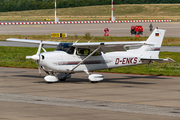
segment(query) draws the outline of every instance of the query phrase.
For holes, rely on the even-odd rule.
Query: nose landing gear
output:
[[[51,83],[53,83],[59,81],[66,81],[66,79],[70,79],[71,78],[71,74],[67,73],[59,73],[56,75],[57,74],[53,72],[52,71],[49,75],[44,78],[46,82]]]

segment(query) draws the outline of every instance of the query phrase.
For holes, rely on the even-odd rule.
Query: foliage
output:
[[[54,0],[0,0],[0,12],[13,11],[33,10],[42,9],[53,9],[55,5]],[[85,6],[102,5],[110,5],[111,3],[111,1],[109,0],[57,0],[57,8],[61,8],[76,7]],[[147,4],[154,3],[152,4],[159,3],[180,3],[180,1],[178,0],[113,0],[114,4]]]

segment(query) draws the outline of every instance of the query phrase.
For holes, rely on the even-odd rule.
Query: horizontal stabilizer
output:
[[[151,59],[145,58],[141,58],[142,61],[154,61],[160,63],[165,63],[176,62],[174,60],[170,58],[162,59]]]

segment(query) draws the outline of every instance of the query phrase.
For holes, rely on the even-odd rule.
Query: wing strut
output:
[[[80,62],[70,71],[72,72],[80,65],[85,61],[97,51],[102,47],[100,46],[105,44],[101,43],[101,45],[90,54]]]

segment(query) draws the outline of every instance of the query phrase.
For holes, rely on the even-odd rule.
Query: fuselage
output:
[[[100,55],[92,56],[91,56],[73,71],[74,72],[82,72],[86,70],[89,71],[99,70],[104,69],[109,69],[119,67],[129,66],[143,64],[143,63],[140,59],[140,57],[136,55],[128,54],[128,52],[114,52],[104,53],[102,51]],[[41,55],[39,65],[44,67],[47,71],[62,72],[68,73],[80,62],[88,56],[83,56],[75,54],[69,54],[63,51],[55,51],[53,52],[48,52],[42,53],[41,52],[40,57]]]

